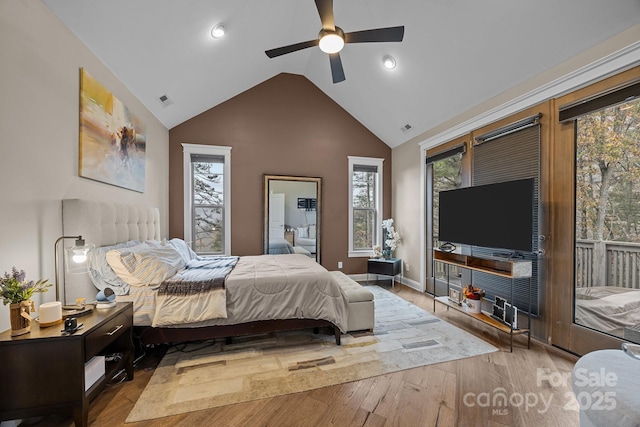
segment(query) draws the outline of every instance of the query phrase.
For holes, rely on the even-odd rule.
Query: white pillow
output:
[[[299,227],[297,228],[298,234],[297,238],[309,238],[309,231],[308,227]]]
[[[178,238],[174,238],[170,240],[169,239],[168,243],[173,246],[176,251],[181,255],[185,262],[186,265],[190,260],[195,259],[197,255],[189,246],[184,240]]]
[[[106,253],[113,249],[135,246],[141,244],[136,239],[125,243],[91,249],[87,255],[87,259],[90,279],[99,290],[103,290],[108,287],[112,289],[116,295],[125,295],[129,292],[130,286],[126,282],[122,281],[109,265],[106,259]]]
[[[106,255],[107,261],[116,274],[124,281],[132,286],[141,286],[158,285],[164,280],[172,276],[186,264],[183,258],[178,251],[176,251],[172,245],[165,245],[159,242],[148,241],[140,245],[127,248],[110,250]]]
[[[308,228],[308,238],[315,239],[316,239],[316,225],[310,225]]]

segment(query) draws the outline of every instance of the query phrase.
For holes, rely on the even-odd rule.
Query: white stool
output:
[[[572,378],[573,384],[573,391],[580,406],[580,427],[604,426],[609,427],[634,427],[640,425],[640,360],[632,358],[621,350],[599,350],[587,354],[580,358],[574,366]]]

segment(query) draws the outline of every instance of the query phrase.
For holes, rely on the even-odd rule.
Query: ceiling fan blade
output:
[[[403,40],[404,32],[404,26],[382,28],[345,33],[345,43],[354,43],[377,42],[399,42]]]
[[[335,24],[333,12],[333,0],[315,0],[316,6],[322,23],[323,29],[332,31],[335,30]]]
[[[266,55],[270,58],[272,58],[304,49],[318,45],[318,40],[317,39],[298,43],[269,50],[265,51]]]
[[[335,53],[333,54],[329,54],[330,63],[333,80],[333,84],[344,81],[346,79],[345,76],[344,71],[339,53]]]

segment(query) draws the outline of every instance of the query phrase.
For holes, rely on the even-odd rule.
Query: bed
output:
[[[204,319],[188,316],[183,323],[174,319],[167,323],[153,317],[160,299],[156,286],[125,282],[117,284],[113,280],[114,270],[106,267],[104,261],[96,264],[94,259],[89,275],[65,277],[65,293],[67,302],[79,297],[92,301],[100,288],[106,286],[115,290],[118,301],[132,301],[134,305],[134,327],[143,345],[173,343],[214,338],[224,338],[282,330],[332,328],[338,346],[341,332],[345,332],[347,325],[347,301],[340,287],[327,270],[304,254],[264,255],[237,257],[237,262],[225,277],[220,292],[224,297],[225,310],[216,317]],[[180,239],[160,239],[159,209],[105,202],[72,199],[63,201],[63,231],[65,235],[82,235],[86,241],[97,245],[91,255],[101,259],[105,254],[129,255],[142,244],[151,243],[155,250],[169,250],[170,245],[177,243],[180,256],[193,259],[193,263],[204,262],[206,257],[196,257]],[[166,281],[182,268],[169,261],[162,266]],[[220,299],[213,298],[213,304],[220,308]],[[194,307],[191,303],[182,306]],[[209,303],[200,306],[209,308]],[[191,311],[198,313],[200,309]]]
[[[308,257],[314,257],[314,255],[302,246],[292,246],[286,239],[282,238],[272,238],[269,240],[268,253],[273,255],[282,254],[300,254],[305,255]]]

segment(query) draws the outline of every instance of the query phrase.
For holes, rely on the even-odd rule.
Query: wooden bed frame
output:
[[[228,339],[235,337],[250,335],[256,335],[280,331],[288,331],[306,329],[314,329],[314,333],[318,333],[320,328],[328,328],[332,329],[335,337],[336,345],[341,345],[341,333],[339,328],[327,320],[307,319],[279,319],[277,320],[269,320],[249,322],[240,324],[211,326],[192,328],[176,328],[141,326],[134,327],[135,333],[143,346],[155,344],[173,344],[183,342],[223,338]]]
[[[159,212],[158,208],[141,207],[116,203],[77,199],[67,199],[62,201],[63,217],[63,235],[80,235],[89,243],[95,244],[96,247],[113,245],[131,240],[160,240]],[[166,344],[260,334],[272,332],[305,329],[313,329],[317,332],[321,328],[329,328],[333,330],[337,346],[341,344],[341,333],[339,328],[328,320],[308,319],[281,319],[277,320],[257,321],[238,324],[188,328],[133,326],[142,345]],[[67,300],[72,301],[80,297],[85,298],[89,301],[93,300],[97,290],[87,275],[80,275],[83,277],[71,276],[65,277],[65,293]]]

